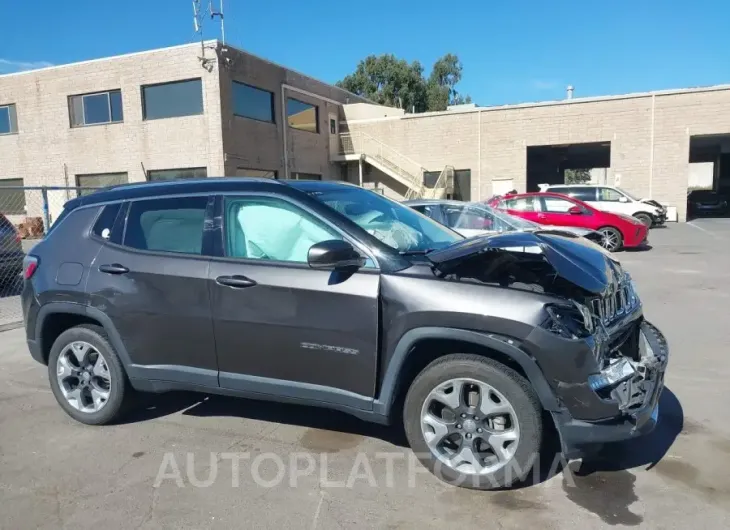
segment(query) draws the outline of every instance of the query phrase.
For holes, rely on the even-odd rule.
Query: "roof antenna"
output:
[[[209,9],[211,20],[213,20],[217,16],[220,20],[220,25],[221,41],[224,46],[225,44],[225,38],[224,15],[224,0],[220,0],[219,9],[218,11],[215,11],[213,7],[213,0],[209,0]]]

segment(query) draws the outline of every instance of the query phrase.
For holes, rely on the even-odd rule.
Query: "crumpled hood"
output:
[[[452,274],[461,275],[460,271],[469,271],[466,275],[487,281],[510,282],[509,278],[514,278],[513,283],[524,283],[526,278],[532,278],[547,291],[553,291],[549,287],[559,279],[574,285],[591,295],[604,295],[623,277],[624,273],[620,264],[608,251],[584,238],[566,235],[558,235],[549,231],[515,232],[498,235],[475,237],[458,242],[446,248],[431,252],[425,255],[442,275]],[[474,273],[482,269],[484,277],[480,278]]]
[[[655,200],[646,198],[643,198],[639,201],[641,202],[648,205],[652,206],[660,210],[660,211],[664,211],[667,209],[662,204]]]

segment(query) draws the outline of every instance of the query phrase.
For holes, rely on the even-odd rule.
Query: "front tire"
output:
[[[642,212],[634,214],[634,218],[635,218],[641,222],[646,226],[649,228],[651,228],[654,222],[653,218],[650,214]]]
[[[439,478],[451,484],[467,488],[484,490],[508,487],[520,483],[534,467],[541,447],[543,431],[541,407],[529,382],[515,371],[491,359],[476,355],[455,354],[442,357],[431,363],[416,377],[407,394],[404,406],[404,425],[409,444],[422,464]]]
[[[102,327],[96,325],[84,324],[69,329],[60,334],[51,348],[48,363],[48,367],[51,390],[62,409],[75,420],[88,425],[104,425],[117,420],[122,414],[130,398],[131,393],[123,366]]]
[[[604,227],[597,230],[602,236],[601,242],[601,246],[608,251],[613,252],[620,250],[623,246],[623,237],[620,231],[616,228],[608,226],[609,227]]]

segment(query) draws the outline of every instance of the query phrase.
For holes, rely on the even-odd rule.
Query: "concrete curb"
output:
[[[3,324],[0,324],[0,332],[8,331],[11,330],[19,328],[23,326],[23,324],[22,320],[18,320],[20,321],[15,321]]]

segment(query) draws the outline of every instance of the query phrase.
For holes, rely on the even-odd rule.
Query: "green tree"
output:
[[[580,184],[590,182],[591,178],[590,169],[565,169],[564,174],[564,180],[566,184]]]
[[[418,61],[409,63],[390,54],[376,56],[372,54],[359,62],[355,71],[336,84],[349,91],[367,98],[379,104],[402,108],[407,112],[419,112],[445,110],[449,104],[471,103],[471,97],[459,95],[455,87],[462,77],[462,65],[456,55],[448,54],[436,61],[427,80],[424,76],[423,68]]]

